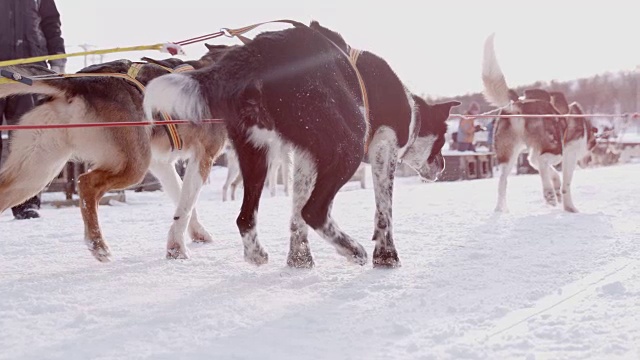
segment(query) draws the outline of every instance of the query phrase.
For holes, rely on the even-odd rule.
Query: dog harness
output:
[[[176,150],[181,150],[183,146],[183,143],[178,131],[176,124],[165,124],[164,127],[168,135],[172,151]],[[142,67],[148,63],[133,63],[130,67],[126,75],[128,80],[132,82],[144,93],[146,87],[136,79]],[[177,73],[194,70],[194,67],[188,64],[183,64],[179,65],[173,69],[156,64],[153,64],[163,68],[170,73]],[[161,121],[167,121],[172,120],[171,116],[165,112],[160,112]]]
[[[354,69],[357,77],[362,94],[363,100],[365,120],[366,132],[365,137],[364,152],[365,156],[368,152],[368,148],[372,138],[372,134],[370,134],[369,107],[368,97],[365,85],[361,75],[357,67],[357,62],[363,50],[356,49],[349,47],[349,61]]]
[[[38,77],[28,77],[12,71],[0,69],[0,84],[12,82],[20,82],[27,85],[32,85],[33,81],[42,81],[66,78],[95,77],[102,77],[121,78],[132,83],[144,94],[145,87],[137,78],[142,67],[148,63],[141,63],[135,62],[130,66],[126,74],[120,73],[86,73],[64,74],[54,74]],[[172,151],[182,149],[183,143],[175,124],[164,124],[164,126],[170,141]],[[155,64],[170,73],[177,73],[194,70],[194,67],[188,64],[182,64],[174,68],[170,68]],[[168,113],[160,112],[161,121],[168,121],[172,119]]]

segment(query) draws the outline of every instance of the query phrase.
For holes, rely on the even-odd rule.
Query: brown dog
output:
[[[126,188],[141,181],[148,169],[156,176],[177,207],[167,246],[167,258],[188,258],[188,253],[184,240],[184,233],[188,225],[189,234],[194,241],[211,242],[211,236],[198,220],[194,206],[201,187],[208,176],[213,162],[222,150],[226,140],[226,131],[223,124],[176,125],[178,134],[184,145],[181,150],[172,151],[170,140],[163,126],[147,127],[104,127],[17,131],[11,144],[9,156],[0,173],[0,212],[23,201],[42,190],[61,170],[70,158],[90,163],[91,170],[79,177],[79,192],[83,220],[85,224],[85,239],[92,254],[100,261],[109,261],[110,250],[102,235],[98,219],[98,201],[109,190]],[[0,85],[0,97],[22,94],[42,94],[48,97],[47,101],[26,114],[20,119],[20,125],[34,125],[58,123],[68,124],[79,123],[144,121],[145,117],[142,109],[143,91],[134,81],[112,77],[78,77],[34,82],[31,87],[18,82]],[[208,46],[211,51],[199,60],[184,62],[178,59],[154,60],[146,58],[150,63],[139,64],[135,78],[143,86],[153,79],[169,72],[178,65],[188,64],[195,68],[203,67],[214,62],[225,54],[226,46]],[[78,73],[108,73],[127,74],[134,64],[126,59],[88,67]],[[51,74],[48,70],[33,64],[9,68],[24,75],[36,75]],[[184,188],[173,164],[179,159],[189,159]]]

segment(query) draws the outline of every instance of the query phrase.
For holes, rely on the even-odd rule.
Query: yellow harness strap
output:
[[[179,73],[189,71],[195,70],[196,69],[192,66],[188,64],[182,64],[169,71],[172,72]]]
[[[138,63],[133,63],[130,67],[127,73],[127,75],[133,79],[137,79],[139,73],[143,65],[144,64]]]

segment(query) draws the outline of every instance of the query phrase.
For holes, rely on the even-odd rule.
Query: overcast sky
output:
[[[308,23],[312,18],[341,33],[352,46],[371,51],[385,58],[411,90],[420,94],[449,96],[481,90],[480,70],[483,42],[490,33],[496,32],[496,53],[511,86],[531,83],[537,80],[566,80],[608,71],[633,70],[640,62],[640,27],[638,2],[631,0],[586,1],[556,0],[519,1],[487,0],[464,1],[444,0],[433,1],[321,0],[248,0],[223,1],[201,0],[57,0],[63,23],[63,33],[70,52],[80,51],[79,44],[87,43],[102,48],[176,41],[217,31],[223,27],[240,27],[262,21],[286,18]],[[159,52],[127,53],[106,56],[105,60],[121,58],[137,59],[141,56],[164,57]],[[187,58],[197,58],[205,52],[204,45],[196,44],[185,47]],[[68,72],[76,71],[84,64],[81,58],[69,62]],[[263,30],[285,28],[286,24],[261,28],[249,34],[251,38]],[[215,43],[238,43],[237,40],[221,39]]]

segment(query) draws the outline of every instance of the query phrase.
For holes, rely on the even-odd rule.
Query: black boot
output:
[[[40,198],[36,195],[23,203],[12,208],[13,214],[16,220],[39,218],[40,216],[38,210],[40,207]]]

